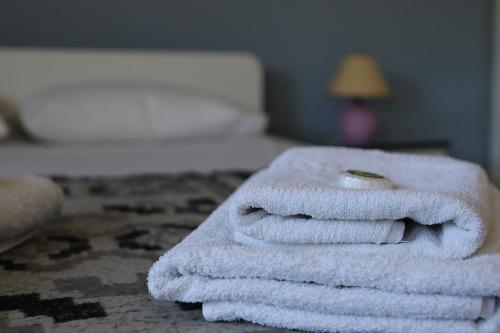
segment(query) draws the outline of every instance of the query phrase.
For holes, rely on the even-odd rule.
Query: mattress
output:
[[[174,142],[150,145],[133,144],[123,145],[104,144],[100,145],[52,145],[30,144],[7,144],[0,147],[0,176],[13,176],[30,174],[51,175],[81,176],[92,175],[116,175],[158,173],[176,173],[189,171],[198,172],[208,172],[220,170],[256,170],[265,166],[282,151],[297,143],[281,138],[263,135],[251,137],[241,137],[180,142]]]

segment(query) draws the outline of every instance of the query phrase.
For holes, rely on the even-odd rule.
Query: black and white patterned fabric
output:
[[[41,230],[38,235],[22,245],[0,255],[0,332],[245,332],[266,332],[269,328],[244,323],[207,323],[202,316],[198,305],[155,301],[149,296],[146,285],[146,275],[150,266],[160,255],[180,241],[200,223],[247,177],[250,173],[232,171],[206,174],[188,173],[169,175],[146,175],[122,177],[100,177],[80,178],[52,177],[63,188],[67,197],[61,217]]]

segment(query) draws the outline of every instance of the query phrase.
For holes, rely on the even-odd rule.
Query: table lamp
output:
[[[328,93],[332,96],[337,97],[349,98],[350,102],[340,115],[340,125],[344,143],[355,146],[363,146],[371,143],[375,137],[378,127],[378,123],[376,115],[374,111],[366,102],[368,99],[389,97],[390,91],[375,58],[368,54],[354,53],[346,55],[342,61],[338,70],[332,79],[327,88]]]

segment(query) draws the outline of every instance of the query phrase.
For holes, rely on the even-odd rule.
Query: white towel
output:
[[[274,327],[296,329],[318,332],[336,332],[349,333],[372,332],[397,333],[405,332],[420,333],[469,333],[473,332],[490,333],[497,333],[500,326],[500,317],[499,312],[487,322],[476,322],[468,320],[415,319],[411,318],[355,316],[324,314],[315,312],[273,307],[269,305],[240,302],[210,302],[203,304],[203,316],[210,321],[220,321],[245,320],[255,323]]]
[[[479,318],[487,319],[493,316],[496,301],[494,297],[454,296],[444,295],[399,293],[367,288],[351,287],[338,287],[322,285],[254,278],[235,278],[227,279],[219,278],[215,279],[196,275],[188,275],[176,281],[168,288],[175,291],[168,296],[178,301],[211,303],[224,302],[236,302],[243,301],[250,304],[266,304],[281,308],[297,309],[328,314],[382,317],[403,317],[427,319],[462,319],[475,320]]]
[[[17,178],[0,178],[0,253],[16,245],[32,236],[36,231],[38,227],[54,216],[60,210],[64,196],[62,190],[49,179],[35,176],[29,176]]]
[[[286,217],[266,214],[263,210],[257,213],[253,213],[251,221],[246,220],[245,222],[235,225],[235,239],[244,244],[251,242],[259,245],[260,241],[266,243],[273,243],[277,245],[299,245],[317,244],[370,243],[379,244],[398,243],[402,241],[405,229],[405,223],[400,221],[392,221],[388,220],[371,222],[372,221],[340,221],[309,219],[306,220],[302,217]]]
[[[477,165],[447,157],[427,156],[387,153],[379,151],[341,148],[313,147],[290,149],[277,158],[270,166],[254,176],[237,191],[231,204],[230,219],[235,226],[237,240],[254,240],[254,244],[261,243],[271,245],[351,243],[396,243],[402,239],[404,228],[403,222],[394,222],[403,219],[410,219],[417,222],[408,224],[404,243],[390,245],[391,251],[446,258],[464,258],[474,253],[482,244],[487,233],[490,211],[488,196],[488,179],[484,171]],[[384,175],[394,184],[394,188],[363,190],[339,187],[338,180],[340,173],[348,169],[362,169]],[[356,244],[357,251],[370,251],[376,244]],[[353,244],[333,244],[333,246],[351,250]]]
[[[204,303],[204,314],[208,320],[224,320],[243,319],[266,325],[310,330],[360,332],[386,331],[391,332],[500,332],[499,309],[493,309],[492,297],[500,297],[500,218],[497,211],[500,206],[500,194],[492,187],[495,221],[485,243],[478,253],[469,258],[461,260],[454,259],[424,258],[402,251],[395,253],[390,248],[396,245],[370,246],[371,251],[346,251],[344,247],[321,247],[259,248],[243,246],[233,241],[234,228],[228,217],[230,199],[220,207],[196,230],[154,264],[148,275],[148,288],[155,299]]]

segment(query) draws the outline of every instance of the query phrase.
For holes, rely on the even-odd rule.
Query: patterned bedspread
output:
[[[45,227],[36,237],[0,256],[0,332],[245,332],[264,332],[270,329],[245,323],[209,323],[203,320],[199,306],[155,301],[148,294],[146,284],[146,274],[153,261],[187,235],[250,174],[232,171],[207,174],[144,175],[125,177],[106,177],[78,178],[52,177],[55,181],[63,187],[67,197],[61,218]]]

